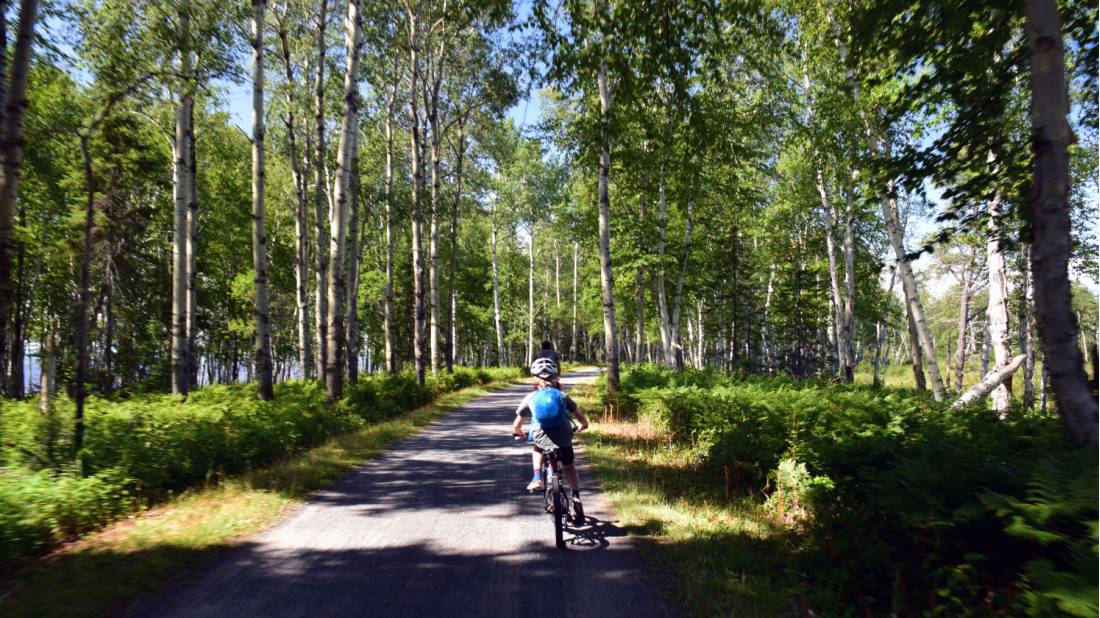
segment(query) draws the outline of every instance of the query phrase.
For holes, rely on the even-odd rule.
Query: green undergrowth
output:
[[[518,369],[456,369],[453,374],[440,374],[419,385],[410,373],[368,377],[349,387],[346,398],[331,406],[326,404],[323,385],[313,381],[295,381],[277,384],[275,401],[258,402],[252,385],[212,386],[195,391],[184,401],[166,394],[145,394],[126,399],[89,398],[85,414],[87,428],[84,447],[74,460],[71,456],[73,407],[71,401],[61,398],[49,414],[41,414],[36,401],[4,401],[0,425],[0,457],[0,561],[28,555],[103,526],[138,509],[154,506],[194,486],[216,486],[232,476],[244,474],[303,452],[335,436],[356,432],[428,403],[451,391],[520,377]]]
[[[587,440],[586,453],[598,469],[620,517],[633,533],[653,542],[654,554],[672,589],[694,615],[1036,615],[1097,615],[1097,455],[1068,444],[1059,419],[1015,409],[1002,419],[981,405],[951,411],[917,391],[693,371],[675,374],[648,365],[623,370],[621,391]],[[596,410],[607,401],[602,382],[589,395]]]
[[[484,393],[492,385],[473,387],[441,396],[432,404],[334,437],[295,456],[226,479],[217,486],[193,488],[144,513],[124,519],[34,561],[7,578],[0,587],[0,615],[33,617],[44,616],[72,617],[122,614],[194,567],[201,565],[274,523],[289,509],[301,503],[313,492],[342,477],[355,466],[384,452],[390,445],[412,435],[456,407]]]

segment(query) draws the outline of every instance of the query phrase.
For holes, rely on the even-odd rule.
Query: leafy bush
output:
[[[328,438],[427,404],[443,393],[471,386],[520,377],[519,370],[455,368],[454,374],[439,373],[420,386],[410,372],[362,377],[334,407],[326,404],[323,384],[309,380],[277,383],[274,402],[258,401],[253,385],[209,386],[191,393],[185,402],[165,394],[146,394],[118,400],[89,397],[85,409],[86,439],[75,468],[60,469],[55,462],[66,459],[72,442],[73,403],[60,397],[51,416],[40,414],[36,401],[5,401],[0,429],[0,528],[0,558],[11,558],[100,526],[133,509],[140,502],[153,502],[172,492],[300,452]]]
[[[869,613],[937,612],[951,615],[973,613],[1096,614],[1097,452],[1082,452],[1068,444],[1059,419],[1019,409],[1002,418],[980,405],[952,411],[915,391],[828,384],[820,382],[687,371],[678,375],[650,365],[624,370],[622,396],[634,402],[638,418],[662,430],[672,444],[701,453],[700,470],[707,478],[722,478],[716,472],[726,467],[748,483],[751,494],[765,488],[769,495],[760,507],[782,522],[798,524],[800,551],[815,594],[813,602],[828,614],[858,607]]]

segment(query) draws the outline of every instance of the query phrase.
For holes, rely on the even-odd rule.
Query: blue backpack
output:
[[[567,422],[567,418],[564,393],[555,388],[544,388],[535,392],[530,403],[532,414],[539,426],[543,428],[555,428]]]

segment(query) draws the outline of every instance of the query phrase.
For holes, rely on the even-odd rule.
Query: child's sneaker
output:
[[[541,478],[534,478],[529,484],[526,489],[530,493],[535,493],[543,490],[543,483]]]

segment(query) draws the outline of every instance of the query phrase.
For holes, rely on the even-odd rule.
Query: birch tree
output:
[[[879,200],[888,238],[896,260],[898,277],[902,284],[908,313],[911,318],[911,327],[922,354],[925,367],[931,380],[933,395],[937,401],[944,401],[946,394],[943,381],[939,370],[934,346],[925,317],[916,282],[904,243],[904,234],[901,226],[897,200],[897,187],[894,179],[888,179],[880,192]],[[874,126],[863,107],[860,84],[848,64],[847,47],[840,37],[836,23],[831,14],[828,17],[840,55],[840,62],[845,68],[846,76],[863,123],[869,151],[875,156],[885,156],[888,160],[891,155],[891,145],[880,129]]]
[[[189,0],[181,0],[179,10],[178,54],[181,79],[178,86],[180,98],[176,109],[175,132],[175,164],[174,229],[172,275],[173,282],[171,359],[172,373],[172,394],[186,396],[189,389],[190,350],[188,332],[188,317],[189,265],[188,242],[189,237],[188,214],[192,184],[190,180],[191,140],[191,108],[193,97],[188,79],[192,72],[192,55],[190,45],[190,33],[191,5]]]
[[[1077,441],[1095,448],[1099,437],[1097,400],[1089,391],[1078,340],[1077,324],[1072,311],[1068,270],[1070,250],[1069,178],[1068,147],[1072,137],[1066,118],[1069,109],[1061,19],[1055,0],[1026,0],[1026,29],[1031,61],[1030,81],[1032,145],[1035,159],[1031,213],[1034,229],[1031,250],[1031,263],[1037,319],[1044,356],[1044,370],[1048,372],[1060,411],[1070,433]]]
[[[319,379],[326,375],[329,349],[328,338],[329,313],[327,288],[330,253],[330,243],[326,212],[325,179],[326,164],[325,95],[325,71],[327,46],[326,31],[328,20],[328,0],[320,0],[316,25],[316,56],[314,70],[314,185],[313,190],[315,257],[315,337],[316,341],[315,374]]]
[[[326,362],[326,394],[330,403],[334,403],[343,396],[345,368],[344,363],[345,346],[344,305],[346,290],[345,253],[348,219],[348,206],[352,169],[352,156],[358,136],[358,95],[359,55],[363,19],[359,0],[348,0],[345,43],[346,57],[342,102],[342,116],[338,147],[334,204],[331,219],[331,231],[328,294],[329,319],[328,324],[329,347]]]
[[[300,153],[297,140],[298,130],[295,114],[295,101],[292,92],[298,86],[292,62],[289,38],[289,6],[277,20],[277,30],[284,73],[286,111],[284,117],[288,154],[296,200],[294,213],[295,229],[295,291],[297,322],[298,365],[304,377],[309,377],[313,370],[312,345],[309,321],[308,284],[309,240],[309,204],[303,159],[309,159]]]
[[[266,9],[266,0],[253,0],[253,11],[251,23],[251,41],[253,65],[252,84],[253,94],[252,115],[252,236],[254,287],[255,370],[258,378],[257,398],[265,401],[274,399],[272,371],[271,334],[268,285],[266,238],[264,226],[265,218],[264,191],[265,181],[264,150],[265,137],[263,56],[264,42],[264,20]]]

